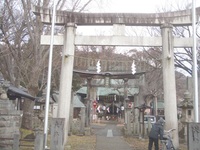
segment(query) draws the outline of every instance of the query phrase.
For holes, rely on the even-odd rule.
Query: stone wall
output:
[[[20,130],[22,117],[22,112],[17,110],[15,110],[13,102],[7,99],[5,100],[0,99],[0,140],[0,149],[3,150],[8,150],[12,149],[13,140],[14,134],[20,134]]]

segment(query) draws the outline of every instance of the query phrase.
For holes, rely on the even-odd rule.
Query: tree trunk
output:
[[[25,99],[23,103],[23,111],[22,124],[22,128],[29,129],[33,129],[33,118],[32,120],[34,113],[34,109],[33,109],[35,102],[28,99]]]

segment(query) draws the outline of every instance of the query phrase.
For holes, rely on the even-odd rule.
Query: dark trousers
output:
[[[159,146],[158,139],[150,138],[149,137],[149,141],[148,150],[152,150],[153,142],[154,144],[155,150],[159,150]]]

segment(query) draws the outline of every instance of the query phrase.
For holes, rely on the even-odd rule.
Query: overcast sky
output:
[[[96,8],[90,9],[90,11],[97,12],[119,12],[138,13],[149,13],[158,12],[158,9],[162,11],[163,9],[168,10],[172,10],[183,9],[188,4],[192,4],[192,1],[194,0],[100,0],[98,4],[98,8]],[[200,6],[200,0],[196,0],[196,5],[197,7]]]

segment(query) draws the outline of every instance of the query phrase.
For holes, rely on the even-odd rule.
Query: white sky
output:
[[[151,13],[158,12],[158,8],[159,10],[163,10],[163,8],[166,10],[177,10],[178,8],[183,9],[188,4],[192,4],[192,2],[193,0],[98,0],[98,5],[96,1],[96,6],[97,4],[99,8],[94,7],[92,8],[94,9],[90,8],[90,11],[95,12],[120,12],[137,13]],[[194,0],[196,2],[196,6],[200,6],[200,0]]]

